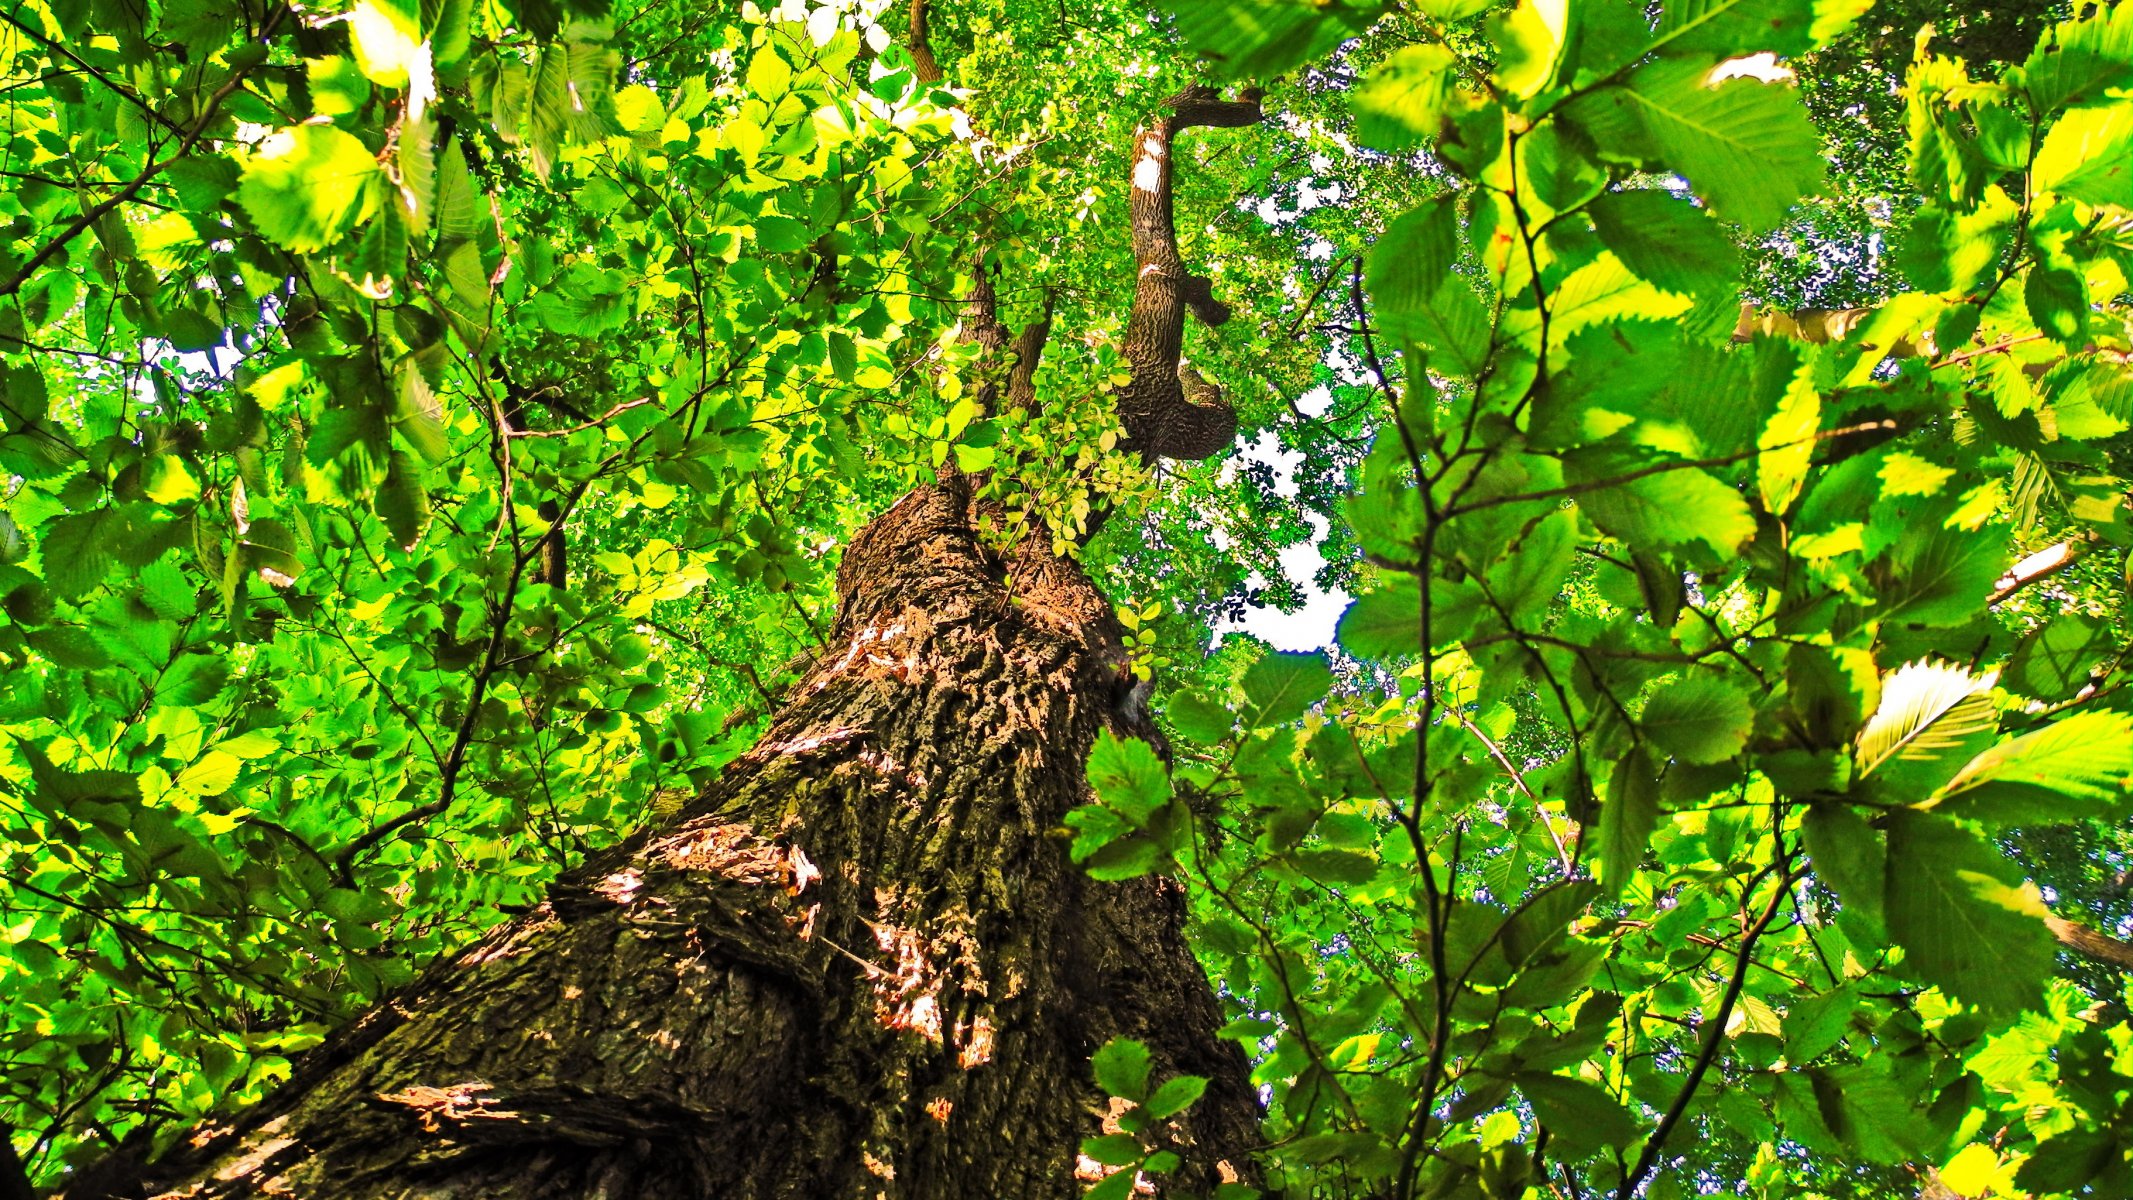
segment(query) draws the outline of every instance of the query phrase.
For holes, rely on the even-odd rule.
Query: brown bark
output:
[[[1082,767],[1097,732],[1118,721],[1111,698],[1124,653],[1108,604],[1078,566],[1031,542],[1002,554],[979,541],[968,485],[953,480],[910,493],[856,536],[839,571],[840,614],[831,651],[808,672],[759,746],[664,828],[639,835],[566,876],[539,909],[443,964],[313,1054],[286,1087],[224,1128],[205,1128],[155,1165],[76,1179],[64,1195],[383,1197],[908,1197],[938,1200],[1076,1196],[1076,1143],[1100,1131],[1105,1101],[1089,1077],[1088,1054],[1112,1036],[1138,1037],[1154,1048],[1157,1081],[1182,1071],[1212,1078],[1205,1098],[1158,1135],[1187,1159],[1176,1184],[1203,1195],[1230,1172],[1248,1177],[1258,1111],[1240,1051],[1213,1038],[1218,1004],[1182,939],[1182,896],[1166,881],[1094,884],[1072,867],[1054,830],[1086,793]]]
[[[944,75],[930,47],[928,16],[928,0],[911,0],[906,48],[913,60],[915,78],[921,83],[930,84],[941,82]]]
[[[2056,915],[2045,917],[2046,926],[2056,940],[2066,948],[2091,959],[2124,971],[2133,971],[2133,945]]]
[[[981,255],[970,297],[966,300],[962,316],[962,339],[983,347],[983,379],[975,396],[980,413],[995,415],[1000,391],[999,366],[1004,366],[1008,410],[1031,408],[1036,404],[1035,375],[1048,341],[1052,317],[1052,298],[1048,291],[1042,315],[1015,336],[999,318],[996,288],[987,262]]]
[[[1246,89],[1237,101],[1222,101],[1213,89],[1193,86],[1165,102],[1169,112],[1145,124],[1137,134],[1131,180],[1130,206],[1137,285],[1123,345],[1133,379],[1119,394],[1119,410],[1131,447],[1151,462],[1160,457],[1201,460],[1229,446],[1238,428],[1234,411],[1213,385],[1207,383],[1182,362],[1184,317],[1187,309],[1211,328],[1226,322],[1230,310],[1213,296],[1209,278],[1190,273],[1180,253],[1174,231],[1173,178],[1177,134],[1194,127],[1236,128],[1256,124],[1262,117],[1257,89]]]

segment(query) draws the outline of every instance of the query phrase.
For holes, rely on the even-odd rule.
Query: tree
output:
[[[276,9],[23,9],[10,24],[8,341],[5,703],[6,1118],[29,1174],[81,1196],[163,1187],[401,1193],[1319,1195],[2118,1194],[2130,1171],[2119,899],[2133,738],[2126,697],[2127,174],[2133,6],[1963,25],[1970,65],[1840,2],[1323,5],[1180,0],[1165,14],[1022,6],[571,9],[366,1],[338,20]],[[1208,635],[1254,597],[1281,596],[1277,552],[1323,525],[1324,583],[1356,593],[1330,652],[1281,655]],[[1837,99],[1901,79],[1902,139],[1861,137]],[[1288,479],[1262,450],[1218,466],[1238,429],[1302,455]]]
[[[1220,1013],[1182,938],[1181,896],[1173,884],[1085,882],[1049,833],[1083,794],[1083,765],[1098,729],[1150,732],[1116,617],[1051,527],[990,498],[973,446],[960,445],[938,482],[915,487],[854,535],[837,568],[836,616],[822,649],[782,692],[760,741],[675,814],[563,874],[534,911],[449,958],[304,1058],[298,1074],[226,1132],[138,1162],[120,1154],[66,1183],[67,1195],[131,1194],[192,1183],[235,1195],[267,1190],[497,1194],[1068,1194],[1077,1190],[1074,1148],[1106,1110],[1088,1056],[1118,1037],[1100,1076],[1140,1105],[1108,1109],[1109,1128],[1146,1132],[1181,1178],[1203,1189],[1250,1175],[1255,1105],[1238,1048],[1212,1038]],[[418,14],[360,7],[347,23],[353,58],[311,55],[289,100],[353,122],[296,124],[253,151],[234,189],[261,258],[325,250],[342,286],[316,296],[268,281],[261,316],[306,351],[304,324],[391,312],[392,335],[358,325],[316,335],[350,352],[293,359],[399,385],[368,415],[337,405],[311,422],[297,473],[412,550],[437,519],[426,469],[451,461],[430,387],[470,384],[481,396],[508,540],[488,562],[492,591],[457,653],[473,667],[451,742],[435,751],[438,793],[319,855],[342,923],[375,916],[353,868],[422,820],[452,812],[503,680],[583,634],[591,607],[572,596],[565,538],[592,481],[632,460],[631,446],[577,477],[536,439],[615,429],[577,373],[575,338],[614,331],[626,318],[624,293],[582,256],[529,306],[548,344],[524,349],[494,316],[511,268],[540,256],[532,234],[501,259],[480,194],[511,187],[515,161],[464,128],[477,117],[431,78],[466,11]],[[756,248],[814,265],[787,304],[833,306],[868,254],[839,208],[910,181],[910,169],[852,181],[820,153],[831,115],[865,120],[844,135],[900,144],[899,126],[943,118],[921,2],[901,66],[875,56],[865,93],[859,34],[823,8],[807,24],[758,21],[745,76],[752,98],[707,127],[725,146],[704,156],[758,193],[764,155],[787,154],[773,179],[821,171],[812,210],[781,190],[778,211],[741,209]],[[1203,458],[1227,446],[1236,423],[1218,393],[1179,359],[1185,308],[1220,323],[1207,280],[1186,270],[1172,231],[1172,152],[1185,129],[1256,123],[1258,104],[1188,88],[1137,135],[1131,230],[1138,279],[1121,345],[1124,443],[1141,458]],[[531,87],[525,124],[490,128],[549,180],[620,125],[623,186],[644,186],[651,148],[693,137],[646,87],[605,98],[614,55],[597,29],[572,25],[531,63],[488,52],[456,71],[467,93],[501,106]],[[262,533],[240,450],[226,499],[239,541],[224,553],[225,603],[241,640],[248,575],[291,588],[305,548]],[[720,393],[703,361],[670,394],[657,461],[701,460],[706,439],[744,440],[749,422],[698,410]],[[27,749],[38,814],[63,829],[85,802],[157,803],[132,782],[53,762]],[[152,831],[114,812],[99,830],[123,852],[195,854],[173,868],[219,902],[236,873],[176,821]],[[78,550],[161,562],[133,513],[104,508],[58,520],[40,543],[50,584],[71,522],[95,521]],[[991,265],[982,261],[961,324],[979,376],[1004,366]],[[195,463],[179,448],[149,459],[148,502],[202,499]],[[434,229],[440,303],[398,302],[408,244]],[[814,372],[854,381],[862,340],[832,324],[806,351]],[[707,355],[748,313],[710,312],[701,291],[676,307]],[[732,233],[649,226],[689,269]],[[1007,396],[1027,406],[1044,325],[1017,346]],[[214,351],[226,326],[208,318],[164,335],[180,349]],[[537,741],[553,697],[522,682],[518,698]],[[608,175],[579,194],[609,216],[628,200]],[[938,189],[878,211],[905,221],[943,199]],[[233,52],[230,94],[263,48]],[[765,107],[806,95],[799,125]],[[279,748],[211,749],[232,764]],[[80,230],[61,229],[40,253],[48,261]],[[397,158],[375,158],[363,135],[382,136]],[[63,582],[72,597],[98,585],[92,574]],[[136,699],[169,699],[159,673]],[[43,281],[35,254],[13,281]]]

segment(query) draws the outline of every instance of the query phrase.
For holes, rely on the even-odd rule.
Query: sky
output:
[[[1270,606],[1250,608],[1242,621],[1217,624],[1216,640],[1231,632],[1244,632],[1259,637],[1280,650],[1313,650],[1333,643],[1336,623],[1353,599],[1346,592],[1321,588],[1312,581],[1326,563],[1317,546],[1328,530],[1324,518],[1307,514],[1314,530],[1311,538],[1278,554],[1281,571],[1301,589],[1306,601],[1296,612],[1284,613]],[[1275,472],[1275,492],[1287,498],[1297,495],[1294,473],[1305,457],[1299,451],[1283,450],[1274,430],[1262,430],[1248,438],[1240,437],[1232,460],[1265,464]],[[1331,401],[1331,395],[1319,387],[1299,399],[1297,408],[1307,415],[1318,415]]]

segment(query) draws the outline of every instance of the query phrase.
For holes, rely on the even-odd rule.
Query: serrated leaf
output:
[[[1790,1064],[1802,1064],[1817,1058],[1840,1041],[1860,1000],[1857,991],[1848,984],[1826,993],[1795,1002],[1783,1019],[1786,1059]]]
[[[2117,712],[2091,711],[2072,715],[2033,732],[1992,746],[1965,765],[1926,805],[1946,814],[1988,823],[2058,824],[2109,816],[2133,794],[2133,717]]]
[[[1848,805],[1821,802],[1810,809],[1802,824],[1808,851],[1818,879],[1836,892],[1844,907],[1864,917],[1871,928],[1881,928],[1884,920],[1883,905],[1886,892],[1887,852],[1884,835],[1867,825]]]
[[[1170,802],[1172,791],[1170,781],[1160,759],[1146,742],[1138,738],[1121,739],[1107,729],[1100,732],[1091,754],[1087,770],[1089,782],[1102,802],[1137,825],[1145,824],[1154,814]]]
[[[1721,558],[1731,557],[1755,532],[1755,518],[1746,500],[1738,491],[1699,468],[1654,461],[1614,450],[1579,451],[1565,457],[1565,477],[1572,483],[1602,484],[1577,495],[1578,505],[1601,530],[1635,547],[1704,545]]]
[[[2133,104],[2120,104],[2107,107],[2074,110],[2054,123],[2039,147],[2033,167],[2034,187],[2087,203],[2133,208]]]
[[[1740,752],[1753,725],[1754,709],[1749,697],[1731,682],[1712,674],[1690,674],[1660,687],[1651,697],[1639,719],[1639,727],[1653,743],[1681,762],[1703,765],[1726,761]]]
[[[2003,551],[1989,540],[1952,530],[1929,528],[1905,532],[1883,559],[1888,579],[1880,588],[1883,605],[1879,617],[1885,623],[1898,621],[1936,627],[1963,624],[1980,614],[2003,569]]]
[[[40,543],[45,583],[56,596],[65,599],[79,598],[98,585],[117,560],[117,552],[128,524],[116,508],[102,508],[54,519],[43,528]]]
[[[1824,175],[1821,141],[1791,88],[1737,77],[1712,86],[1707,81],[1712,66],[1705,59],[1668,60],[1641,68],[1615,101],[1639,120],[1667,164],[1686,178],[1719,217],[1739,222],[1758,233],[1776,226],[1796,199],[1821,187]]]
[[[1487,308],[1466,277],[1457,272],[1459,234],[1456,197],[1429,200],[1393,221],[1370,253],[1367,283],[1388,336],[1414,343],[1430,351],[1432,364],[1447,374],[1474,375],[1485,365],[1489,351],[1490,319]]]
[[[1899,813],[1890,820],[1886,909],[1889,935],[1905,950],[1904,971],[1992,1014],[2006,1016],[2041,1002],[2042,984],[2051,971],[2055,946],[2043,921],[2048,914],[2035,889],[2006,858],[1945,818],[1917,813]]]
[[[2105,96],[2112,89],[2133,86],[2133,9],[2122,4],[2100,9],[2086,20],[2059,23],[2039,42],[2022,66],[2021,81],[2035,112],[2047,113],[2062,106],[2088,104]]]
[[[1104,882],[1115,882],[1142,877],[1157,869],[1163,857],[1162,847],[1146,836],[1133,835],[1107,843],[1082,860],[1081,866],[1090,878]]]
[[[1419,146],[1440,135],[1448,118],[1472,106],[1474,100],[1459,88],[1456,59],[1450,51],[1433,43],[1399,48],[1370,71],[1363,83],[1352,91],[1349,102],[1356,115],[1358,136],[1366,145],[1394,152]]]
[[[1368,855],[1346,850],[1314,849],[1295,851],[1292,856],[1305,875],[1321,883],[1337,886],[1351,886],[1367,883],[1377,875],[1378,861]]]
[[[1215,703],[1195,692],[1186,691],[1173,694],[1163,710],[1163,715],[1178,731],[1191,741],[1205,745],[1221,742],[1229,736],[1235,721],[1235,714],[1225,707]]]
[[[1536,1116],[1552,1132],[1573,1160],[1603,1147],[1625,1148],[1634,1142],[1639,1132],[1638,1122],[1624,1106],[1598,1086],[1588,1081],[1550,1074],[1524,1072],[1513,1078],[1532,1105]]]
[[[1157,1089],[1142,1106],[1150,1118],[1157,1120],[1167,1119],[1182,1112],[1198,1101],[1205,1091],[1209,1081],[1205,1076],[1181,1075],[1168,1080]]]
[[[1232,79],[1270,79],[1315,58],[1366,29],[1376,19],[1380,7],[1339,2],[1316,4],[1300,0],[1173,0],[1167,7],[1176,15],[1179,33]]]
[[[1151,1052],[1143,1042],[1129,1038],[1112,1038],[1092,1056],[1091,1064],[1095,1080],[1108,1094],[1138,1101],[1145,1095],[1151,1066]]]
[[[1855,754],[1859,778],[1878,775],[1893,789],[1916,793],[1899,799],[1924,799],[1990,743],[1998,725],[1998,713],[1989,696],[1990,678],[1976,679],[1959,666],[1920,659],[1903,667],[1883,679],[1879,706],[1859,734]]]
[[[1334,679],[1323,653],[1272,652],[1263,656],[1246,672],[1242,682],[1244,694],[1253,706],[1250,723],[1255,727],[1279,724],[1299,718],[1330,691]]]
[[[2010,659],[2000,681],[2002,686],[2030,698],[2050,702],[2068,698],[2088,683],[2092,672],[2109,658],[2117,646],[2111,632],[2093,618],[2077,613],[2065,613],[2055,616],[2024,639]]]
[[[1597,827],[1598,848],[1594,863],[1596,876],[1608,897],[1618,896],[1640,866],[1659,816],[1660,787],[1657,772],[1641,748],[1633,750],[1614,766]]]
[[[1336,637],[1340,645],[1351,653],[1363,658],[1390,659],[1419,653],[1419,623],[1420,585],[1413,576],[1397,573],[1356,599],[1337,623]]]
[[[1737,284],[1740,268],[1738,249],[1706,211],[1662,189],[1610,192],[1597,198],[1587,209],[1602,241],[1632,273],[1663,290],[1683,295],[1730,291]]]
[[[1766,50],[1787,57],[1812,48],[1816,14],[1812,0],[1668,0],[1653,38],[1664,54],[1701,53],[1728,58]]]
[[[316,252],[332,245],[373,211],[384,177],[374,156],[352,135],[329,125],[304,125],[272,134],[246,162],[236,197],[261,234],[286,249],[302,253]]]

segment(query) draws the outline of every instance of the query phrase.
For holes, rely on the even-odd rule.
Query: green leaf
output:
[[[1784,1018],[1785,1057],[1790,1064],[1803,1064],[1816,1058],[1840,1042],[1861,999],[1853,986],[1843,985],[1823,994],[1795,1002]]]
[[[1809,0],[1668,0],[1653,39],[1668,54],[1701,53],[1726,59],[1765,50],[1788,57],[1812,48],[1817,6]]]
[[[1583,15],[1572,6],[1547,0],[1517,0],[1511,11],[1493,16],[1488,24],[1489,35],[1496,48],[1496,82],[1502,90],[1518,98],[1531,97],[1554,79],[1572,36],[1576,17]]]
[[[158,678],[155,685],[156,700],[164,706],[185,707],[202,705],[218,695],[227,682],[229,670],[228,663],[221,656],[202,653],[188,653],[179,656]]]
[[[302,125],[271,135],[245,163],[237,199],[262,235],[289,250],[306,253],[325,249],[369,215],[383,186],[383,175],[374,156],[353,135],[327,125]]]
[[[1249,724],[1255,727],[1281,724],[1302,716],[1330,690],[1334,680],[1323,653],[1272,652],[1263,656],[1246,672],[1242,682],[1244,694],[1253,707]]]
[[[2001,685],[2030,698],[2049,702],[2070,698],[2089,682],[2091,674],[2111,656],[2117,645],[2110,631],[2093,618],[2077,613],[2063,613],[2052,618],[2021,641],[2002,674]]]
[[[42,531],[41,545],[44,580],[53,593],[63,599],[78,599],[98,585],[117,560],[117,551],[127,525],[123,516],[116,508],[101,508],[88,512],[69,515],[52,520]]]
[[[1157,869],[1163,857],[1162,847],[1148,837],[1135,835],[1106,843],[1082,860],[1081,865],[1090,878],[1104,882],[1115,882],[1142,877]]]
[[[1867,825],[1847,804],[1823,802],[1813,806],[1802,823],[1808,851],[1818,879],[1836,892],[1845,909],[1863,916],[1870,928],[1880,929],[1884,921],[1883,903],[1886,892],[1887,852],[1884,835]]]
[[[1145,1150],[1138,1138],[1130,1134],[1120,1133],[1083,1139],[1079,1152],[1103,1166],[1124,1166],[1137,1163],[1144,1157]]]
[[[1698,672],[1661,686],[1651,697],[1639,719],[1639,727],[1653,743],[1682,762],[1701,765],[1726,761],[1741,752],[1752,727],[1754,714],[1751,699],[1735,685],[1716,675]]]
[[[1791,88],[1740,78],[1709,86],[1710,61],[1665,59],[1638,70],[1627,88],[1611,90],[1605,97],[1635,118],[1648,133],[1666,164],[1685,177],[1719,217],[1741,223],[1757,233],[1778,225],[1796,198],[1820,188],[1825,171],[1820,140]]]
[[[1320,5],[1301,0],[1173,0],[1168,6],[1177,18],[1179,33],[1194,47],[1213,60],[1231,79],[1270,79],[1319,56],[1368,28],[1381,11],[1377,5],[1356,5],[1336,0]]]
[[[1886,910],[1889,935],[1905,950],[1904,971],[1992,1014],[2005,1016],[2038,1004],[2053,962],[2054,944],[2043,921],[2048,914],[2034,886],[2022,881],[2020,871],[2003,856],[1948,820],[1920,813],[1899,813],[1890,819]]]
[[[1371,856],[1347,850],[1314,849],[1295,851],[1293,856],[1299,868],[1314,881],[1335,886],[1354,886],[1370,882],[1377,874],[1379,862]]]
[[[1367,283],[1388,336],[1409,341],[1433,352],[1432,362],[1439,370],[1470,376],[1478,373],[1488,358],[1491,320],[1481,297],[1457,270],[1459,235],[1456,197],[1447,196],[1428,201],[1393,221],[1370,253]]]
[[[1575,1160],[1603,1147],[1625,1148],[1636,1140],[1640,1126],[1630,1112],[1604,1090],[1589,1081],[1550,1074],[1522,1072],[1513,1079],[1532,1105],[1535,1114]]]
[[[1203,745],[1218,743],[1229,737],[1236,717],[1228,708],[1213,702],[1196,692],[1185,691],[1172,694],[1163,710],[1163,716],[1186,738]]]
[[[1121,739],[1107,729],[1100,732],[1087,766],[1087,778],[1102,803],[1137,825],[1144,825],[1156,812],[1169,804],[1172,793],[1170,780],[1159,758],[1146,742],[1138,738]]]
[[[1595,874],[1608,897],[1618,896],[1643,862],[1649,841],[1659,816],[1660,787],[1656,769],[1640,747],[1629,752],[1613,769],[1597,828],[1598,851],[1594,862]]]
[[[2075,110],[2054,123],[2039,148],[2033,167],[2034,187],[2086,203],[2133,208],[2133,104],[2119,104],[2108,107]]]
[[[1414,148],[1441,136],[1448,118],[1473,107],[1474,99],[1458,87],[1457,60],[1450,51],[1436,44],[1419,44],[1398,49],[1376,67],[1350,95],[1358,137],[1366,145],[1389,152]]]
[[[1167,1119],[1182,1112],[1198,1101],[1205,1091],[1209,1081],[1206,1077],[1191,1075],[1180,1075],[1169,1080],[1156,1089],[1143,1106],[1149,1117],[1156,1120]]]
[[[2035,1194],[2076,1194],[2114,1165],[2123,1165],[2124,1155],[2117,1136],[2108,1129],[2074,1129],[2058,1133],[2042,1141],[2015,1175],[2016,1187]],[[2121,7],[2120,12],[2133,11]]]
[[[394,0],[362,0],[349,11],[347,18],[356,61],[365,76],[384,87],[407,88],[417,84],[435,90],[430,80],[430,55],[424,43],[419,11],[414,7]]]
[[[1419,654],[1420,585],[1414,576],[1395,574],[1355,600],[1338,623],[1336,637],[1342,648],[1360,657],[1384,660]]]
[[[776,101],[784,96],[793,78],[793,70],[778,53],[773,43],[765,43],[752,57],[746,70],[746,81],[751,91],[768,101]]]
[[[2117,88],[2133,86],[2133,10],[2122,4],[2098,9],[2089,19],[2058,24],[2039,42],[2021,68],[2020,80],[2036,113],[2045,114],[2064,106],[2091,103]]]
[[[1744,496],[1702,469],[1649,459],[1612,449],[1594,449],[1565,455],[1565,478],[1573,484],[1603,484],[1577,495],[1578,506],[1603,531],[1635,547],[1688,546],[1701,542],[1720,558],[1729,558],[1755,534],[1755,518]],[[1625,481],[1607,485],[1612,478]]]
[[[1130,1168],[1115,1171],[1091,1186],[1083,1194],[1084,1200],[1125,1200],[1132,1195],[1138,1172]]]
[[[1151,1052],[1144,1043],[1130,1038],[1112,1038],[1092,1056],[1091,1063],[1096,1083],[1110,1095],[1137,1101],[1145,1097],[1151,1064]]]
[[[1878,774],[1888,786],[1917,800],[1929,795],[1989,744],[1998,726],[1998,714],[1989,694],[1989,681],[1974,678],[1959,666],[1920,659],[1901,668],[1883,680],[1879,705],[1859,736],[1855,753],[1858,777]]]
[[[1885,579],[1879,587],[1883,603],[1879,617],[1884,623],[1903,622],[1935,627],[1960,625],[1980,615],[2003,569],[2003,552],[1993,541],[1952,530],[1930,528],[1907,530],[1880,563]]]
[[[1597,198],[1587,209],[1602,241],[1634,274],[1663,290],[1678,294],[1730,293],[1740,274],[1739,251],[1705,210],[1662,189],[1609,192]]]
[[[370,100],[372,84],[352,59],[339,55],[307,60],[305,67],[314,111],[325,116],[344,116],[356,113]]]
[[[2079,343],[2087,325],[2089,306],[2085,283],[2079,273],[2065,266],[2040,262],[2031,266],[2025,274],[2023,297],[2031,319],[2041,332],[2061,343]],[[2133,164],[2121,168],[2133,173]],[[2133,146],[2128,146],[2127,153],[2133,157]],[[2133,198],[2128,199],[2129,206],[2133,206]]]
[[[375,500],[376,509],[396,544],[411,551],[419,542],[430,518],[431,509],[422,471],[411,455],[396,448],[392,454],[386,478]]]
[[[2133,716],[2109,711],[2088,711],[2069,716],[2044,728],[1998,744],[1975,757],[1925,805],[1952,816],[1989,823],[2060,824],[2112,815],[2133,793]]]

